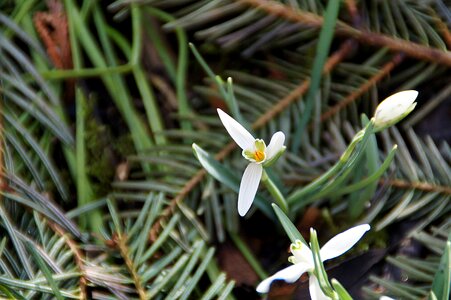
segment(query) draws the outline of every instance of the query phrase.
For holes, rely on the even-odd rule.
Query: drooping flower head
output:
[[[293,255],[289,258],[289,262],[294,264],[278,272],[264,280],[257,286],[256,290],[260,293],[267,293],[273,280],[283,280],[289,283],[292,283],[298,280],[303,273],[308,272],[309,274],[309,287],[310,295],[312,300],[325,299],[330,299],[321,290],[318,280],[314,274],[315,265],[313,259],[313,254],[310,248],[299,240],[297,240],[291,244],[290,249]],[[346,252],[361,239],[364,234],[370,229],[370,225],[366,224],[362,224],[349,229],[337,235],[327,242],[320,250],[320,257],[323,262],[341,255]]]
[[[418,92],[414,90],[406,90],[394,94],[390,96],[380,103],[376,109],[374,116],[374,127],[376,131],[379,131],[395,124],[401,120],[409,114],[416,106],[416,102],[414,102],[418,95]]]
[[[256,139],[239,123],[220,109],[217,109],[218,114],[222,123],[231,137],[242,150],[242,156],[250,162],[244,172],[240,185],[238,201],[238,211],[240,216],[244,216],[250,208],[258,188],[263,172],[263,166],[267,166],[273,163],[281,154],[285,149],[284,143],[285,139],[285,135],[280,131],[275,133],[272,137],[268,146],[265,143],[262,139]]]

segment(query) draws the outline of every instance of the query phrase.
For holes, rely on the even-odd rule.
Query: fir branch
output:
[[[432,192],[439,193],[447,195],[451,195],[451,188],[447,186],[439,185],[432,184],[428,182],[410,182],[406,180],[400,179],[387,179],[381,178],[379,180],[379,184],[397,188],[402,189],[413,189],[422,191],[427,192]],[[315,178],[300,178],[299,179],[293,178],[288,179],[283,182],[289,186],[293,186],[304,185],[310,183]]]
[[[319,121],[323,122],[329,119],[336,114],[341,110],[349,105],[356,100],[361,96],[366,93],[369,89],[373,87],[383,79],[388,76],[393,69],[402,62],[404,58],[404,54],[397,54],[387,63],[374,75],[370,78],[355,91],[351,93],[345,98],[334,106],[322,114]],[[311,124],[312,127],[315,124]]]
[[[451,187],[447,186],[439,185],[432,184],[427,182],[410,182],[405,180],[399,179],[380,179],[380,183],[382,184],[386,184],[390,186],[402,189],[414,189],[423,191],[428,192],[434,192],[443,194],[447,195],[451,195]]]
[[[5,147],[4,126],[3,113],[3,94],[0,89],[0,187],[2,191],[6,190],[7,184],[5,178],[5,167],[4,165],[5,161],[3,155],[4,155],[4,151],[3,147]],[[3,196],[4,195],[0,194],[0,203],[3,202]]]
[[[117,232],[114,240],[119,250],[120,254],[124,261],[129,272],[132,277],[137,292],[140,300],[146,300],[147,298],[145,290],[142,285],[141,279],[129,254],[129,250],[127,244],[127,237]]]
[[[357,4],[355,1],[356,0],[345,0],[345,3],[352,20],[353,20],[353,25],[357,28],[360,22],[360,16],[358,11]]]
[[[49,227],[56,233],[63,238],[69,248],[73,252],[75,262],[81,273],[79,282],[80,294],[80,300],[88,299],[87,291],[86,287],[87,285],[87,281],[84,264],[84,256],[78,245],[74,240],[70,238],[68,233],[59,225],[46,218]]]
[[[278,101],[279,102],[269,110],[253,123],[252,128],[255,129],[261,128],[264,125],[270,121],[284,110],[291,104],[296,101],[300,99],[307,91],[310,84],[310,78],[301,83],[286,96]],[[346,56],[350,51],[353,48],[354,44],[351,40],[347,40],[341,45],[339,49],[328,58],[324,66],[323,70],[323,74],[327,74],[331,72]]]
[[[448,28],[447,24],[438,16],[435,10],[431,9],[429,11],[432,16],[437,27],[439,31],[440,32],[441,32],[443,38],[448,48],[451,49],[451,33]]]
[[[387,35],[358,29],[341,22],[337,22],[336,31],[337,34],[356,39],[362,43],[377,46],[386,47],[394,51],[402,52],[411,57],[451,66],[451,52],[447,51],[443,51],[408,41],[394,38]],[[287,5],[268,0],[235,0],[262,10],[271,15],[284,18],[289,21],[299,23],[310,26],[320,28],[323,24],[323,17],[307,12],[292,8]]]

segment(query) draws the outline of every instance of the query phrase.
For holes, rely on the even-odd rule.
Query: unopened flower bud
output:
[[[414,102],[418,95],[418,92],[414,90],[409,90],[405,91],[402,91],[392,95],[387,98],[379,104],[374,115],[374,128],[376,132],[391,126],[395,124],[401,120],[409,114],[416,106],[416,102]]]

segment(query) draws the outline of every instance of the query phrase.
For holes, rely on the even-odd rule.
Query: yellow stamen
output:
[[[265,158],[265,153],[262,151],[256,150],[254,154],[255,160],[256,162],[260,162],[264,160]]]

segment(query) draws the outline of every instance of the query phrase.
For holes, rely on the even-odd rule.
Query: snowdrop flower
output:
[[[238,211],[240,216],[244,216],[249,209],[253,201],[263,174],[263,166],[267,166],[275,161],[282,154],[285,149],[284,143],[285,139],[285,135],[280,131],[275,133],[272,137],[268,147],[262,139],[256,139],[239,123],[220,109],[216,109],[221,121],[229,134],[242,150],[243,157],[250,161],[243,174],[239,189],[238,204]]]
[[[418,95],[418,92],[414,90],[407,90],[396,93],[390,96],[383,101],[377,106],[376,111],[374,115],[374,127],[377,132],[392,125],[398,122],[408,115],[416,106],[416,102],[414,102]]]
[[[289,259],[289,261],[294,264],[276,273],[272,276],[262,281],[257,287],[257,292],[262,293],[267,293],[273,280],[283,280],[289,283],[292,283],[298,280],[303,273],[308,272],[309,274],[309,287],[310,295],[312,300],[323,299],[330,299],[321,290],[318,280],[313,272],[315,268],[313,258],[313,254],[310,248],[299,240],[297,240],[291,244],[290,249],[293,255]],[[323,262],[341,255],[349,250],[353,245],[357,243],[366,232],[370,229],[370,225],[364,224],[349,229],[337,235],[327,242],[320,250],[320,257]]]

